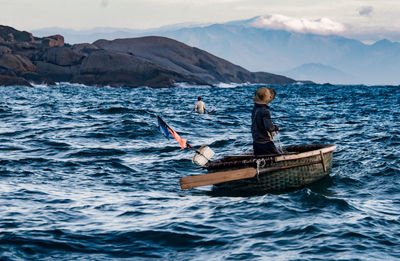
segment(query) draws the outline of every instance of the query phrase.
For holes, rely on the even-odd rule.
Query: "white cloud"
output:
[[[282,15],[275,14],[271,15],[267,15],[258,17],[250,23],[252,26],[262,28],[276,29],[280,29],[298,32],[304,33],[327,34],[338,33],[342,32],[346,29],[344,25],[340,23],[334,21],[328,18],[311,19],[290,17]]]

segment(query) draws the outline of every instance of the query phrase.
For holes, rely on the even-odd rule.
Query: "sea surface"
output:
[[[301,85],[273,86],[278,95],[270,105],[274,123],[280,126],[279,140],[282,146],[303,144],[328,143],[337,145],[333,167],[330,176],[308,187],[287,193],[244,196],[214,196],[211,186],[182,191],[179,185],[180,177],[206,173],[191,162],[194,151],[187,149],[182,150],[174,139],[167,140],[158,130],[156,115],[160,116],[177,132],[193,146],[207,145],[216,152],[214,159],[227,155],[233,155],[251,151],[250,121],[253,95],[258,85],[237,86],[223,85],[216,87],[182,85],[171,89],[93,87],[69,84],[59,84],[55,86],[16,87],[0,87],[0,260],[400,260],[400,86],[376,86]],[[191,112],[197,97],[201,95],[208,109],[215,109],[215,113],[202,115]]]

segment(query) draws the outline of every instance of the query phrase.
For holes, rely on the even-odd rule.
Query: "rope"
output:
[[[276,133],[275,138],[278,145],[278,148],[277,149],[280,154],[283,154],[284,153],[281,141],[280,142],[280,137],[279,133]]]
[[[265,159],[261,158],[263,159],[257,159],[256,162],[257,167],[256,172],[257,172],[256,176],[259,183],[261,183],[259,177],[259,169],[265,167],[266,163]]]

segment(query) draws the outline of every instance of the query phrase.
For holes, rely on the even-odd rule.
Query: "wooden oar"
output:
[[[189,189],[201,186],[217,184],[220,183],[230,181],[243,179],[255,177],[256,173],[256,168],[245,168],[243,169],[234,170],[230,171],[218,172],[186,177],[180,179],[180,183],[181,189]]]
[[[181,189],[189,189],[201,186],[217,184],[219,183],[243,179],[252,178],[256,176],[256,168],[245,168],[243,169],[234,170],[230,171],[216,172],[205,174],[185,177],[180,179]],[[321,160],[309,162],[300,163],[292,165],[280,166],[263,168],[258,171],[263,174],[276,171],[294,168],[307,166],[315,164],[322,164],[324,172],[328,171],[321,151]]]

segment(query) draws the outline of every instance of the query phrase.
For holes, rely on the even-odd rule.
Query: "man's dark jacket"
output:
[[[277,126],[272,124],[271,117],[268,106],[264,104],[254,104],[252,115],[252,124],[251,129],[253,140],[253,142],[264,144],[273,141],[273,132],[277,130]]]

